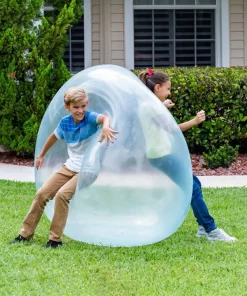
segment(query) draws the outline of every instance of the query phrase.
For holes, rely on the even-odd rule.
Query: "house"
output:
[[[214,66],[218,67],[239,66],[247,66],[247,0],[84,0],[84,18],[70,30],[70,46],[66,49],[65,61],[71,72],[76,72],[91,66],[101,64],[114,64],[123,66],[129,69],[152,67],[159,68],[175,66]]]

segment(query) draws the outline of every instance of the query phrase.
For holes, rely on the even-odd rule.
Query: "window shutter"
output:
[[[174,26],[172,25],[174,21],[174,15],[173,10],[154,10],[154,26],[153,24],[154,30],[154,67],[166,67],[173,66],[175,63],[174,59],[173,44],[172,40],[174,39]]]
[[[197,11],[196,12],[196,37],[197,41],[196,46],[196,64],[199,66],[204,66],[209,65],[214,66],[215,64],[215,11],[213,10],[199,10]]]
[[[153,19],[151,10],[135,10],[134,13],[134,46],[135,50],[134,54],[135,60],[135,68],[152,67],[153,64],[152,59],[153,54],[152,37],[153,33],[152,32],[152,19]]]
[[[64,60],[64,61],[66,65],[70,71],[75,73],[80,71],[84,69],[84,21],[82,18],[77,24],[73,25],[69,32],[69,46],[65,49]]]
[[[134,9],[134,24],[135,68],[156,67],[187,66],[215,66],[215,9],[153,9],[155,10]]]

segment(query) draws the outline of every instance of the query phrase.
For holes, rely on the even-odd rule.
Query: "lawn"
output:
[[[95,246],[71,240],[67,237],[63,238],[64,247],[57,249],[45,249],[44,245],[48,239],[49,225],[48,219],[44,216],[39,225],[33,241],[29,243],[9,245],[10,241],[17,235],[23,219],[31,203],[35,190],[34,184],[0,180],[0,202],[1,206],[0,217],[0,295],[74,295],[99,296],[107,295],[122,296],[136,295],[140,296],[153,295],[177,295],[181,296],[188,295],[247,295],[247,188],[241,188],[203,189],[204,195],[211,213],[215,218],[218,225],[230,234],[234,234],[240,240],[236,243],[209,242],[205,239],[196,237],[197,226],[191,210],[183,224],[176,233],[167,239],[155,244],[141,247],[123,248],[115,248]]]

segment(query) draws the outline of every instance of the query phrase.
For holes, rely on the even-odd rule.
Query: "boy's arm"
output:
[[[205,121],[205,112],[206,111],[202,110],[201,111],[197,113],[196,117],[189,121],[179,124],[179,129],[180,127],[181,131],[185,131],[192,127],[201,123],[204,121]]]
[[[109,142],[114,143],[114,139],[116,140],[115,134],[119,132],[110,128],[110,117],[101,114],[99,117],[98,122],[98,123],[103,125],[102,130],[101,137],[100,135],[99,142],[102,142],[100,141],[105,140],[105,144],[108,145],[108,141],[111,141]]]
[[[44,157],[48,150],[56,143],[57,139],[57,138],[53,132],[47,139],[44,145],[42,150],[36,160],[36,169],[38,169],[42,166],[44,159]]]

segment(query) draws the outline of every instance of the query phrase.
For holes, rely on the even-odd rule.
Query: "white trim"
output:
[[[133,0],[125,0],[124,7],[124,31],[125,37],[124,37],[125,57],[125,67],[129,69],[134,69],[134,17]]]
[[[34,21],[33,24],[34,27],[37,27],[41,25],[42,23],[41,17],[38,21]],[[44,15],[44,8],[43,6],[40,10],[40,11],[43,17]]]
[[[181,9],[185,10],[188,9],[215,9],[217,5],[133,5],[133,9],[168,9],[172,10]]]
[[[244,42],[245,58],[245,64],[243,65],[247,66],[247,0],[244,0]]]
[[[45,6],[47,5],[45,5],[43,10],[46,11],[53,11],[54,10],[53,6],[49,5]]]
[[[221,59],[219,60],[220,64],[219,66],[225,67],[229,67],[230,63],[230,27],[229,8],[229,0],[220,0],[221,4],[220,11],[221,16],[220,20],[221,20],[220,24],[221,32]]]
[[[221,32],[221,15],[222,17],[221,10],[221,0],[217,0],[217,7],[215,13],[215,59],[216,59],[215,63],[216,67],[220,67],[222,64],[222,55],[221,57],[222,51]]]
[[[91,12],[91,0],[88,0],[84,1],[84,67],[85,69],[92,66],[92,21]]]

